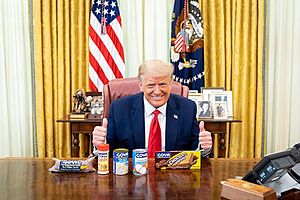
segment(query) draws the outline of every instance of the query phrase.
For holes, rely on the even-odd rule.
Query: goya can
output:
[[[113,173],[117,175],[124,175],[128,173],[128,151],[127,149],[119,148],[120,149],[115,149],[113,152]]]
[[[132,173],[135,175],[139,176],[144,175],[148,173],[148,154],[146,150],[144,149],[136,149],[132,151]]]

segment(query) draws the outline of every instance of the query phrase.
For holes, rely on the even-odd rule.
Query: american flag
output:
[[[103,91],[103,85],[108,83],[109,80],[117,78],[123,78],[125,71],[124,57],[123,42],[123,34],[120,14],[118,6],[117,0],[94,0],[90,17],[89,38],[89,84],[92,91]]]
[[[177,35],[175,42],[175,51],[178,52],[188,52],[189,47],[188,42],[188,40],[186,34],[185,34],[181,32],[180,31]]]
[[[179,82],[187,86],[191,89],[200,91],[200,88],[204,86],[204,35],[202,14],[200,8],[199,0],[174,0],[174,8],[172,16],[171,49],[171,61],[174,66],[174,74],[173,76],[174,80]]]

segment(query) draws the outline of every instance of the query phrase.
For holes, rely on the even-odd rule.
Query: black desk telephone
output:
[[[277,197],[280,197],[282,193],[289,190],[294,189],[300,190],[300,143],[294,145],[293,148],[280,152],[271,154],[264,157],[247,175],[243,177],[243,180],[254,183],[260,184],[272,188],[276,191]]]

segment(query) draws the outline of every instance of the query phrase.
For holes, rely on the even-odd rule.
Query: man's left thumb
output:
[[[205,131],[204,124],[204,122],[202,120],[199,124],[199,126],[200,132],[201,132]]]

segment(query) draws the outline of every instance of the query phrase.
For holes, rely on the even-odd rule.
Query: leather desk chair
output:
[[[139,81],[137,77],[133,77],[135,78],[127,78],[110,80],[108,84],[104,85],[103,91],[104,101],[104,111],[103,116],[107,118],[111,102],[117,99],[122,97],[132,95],[141,92],[139,86]],[[189,88],[188,87],[181,84],[179,82],[173,81],[171,92],[172,93],[177,94],[181,96],[188,97]]]

